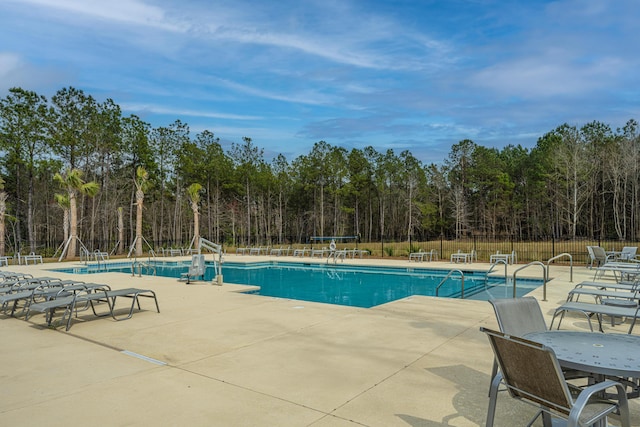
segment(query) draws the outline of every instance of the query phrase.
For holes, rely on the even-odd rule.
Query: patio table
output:
[[[636,398],[640,396],[640,348],[640,336],[614,333],[608,334],[590,332],[549,330],[527,334],[523,337],[529,340],[543,344],[553,349],[559,362],[562,367],[592,373],[596,381],[601,381],[609,377],[614,377],[632,390],[628,393],[628,398]]]

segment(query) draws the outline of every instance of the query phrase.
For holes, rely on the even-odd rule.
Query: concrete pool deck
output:
[[[43,315],[36,315],[27,320],[0,315],[0,333],[4,340],[0,352],[0,415],[3,425],[21,426],[42,425],[280,426],[484,426],[493,356],[486,337],[478,331],[480,326],[497,328],[492,308],[487,302],[416,296],[366,309],[281,299],[238,293],[247,287],[228,284],[218,286],[200,282],[187,285],[174,279],[150,276],[136,277],[121,273],[101,273],[84,276],[47,271],[57,267],[69,267],[69,263],[39,265],[1,267],[5,270],[110,284],[114,289],[132,287],[151,289],[157,292],[161,312],[157,314],[151,301],[141,300],[143,310],[124,322],[81,314],[68,332],[46,328]],[[594,273],[583,266],[574,267],[574,283],[569,282],[569,267],[552,266],[546,301],[542,301],[542,288],[531,293],[539,299],[549,324],[553,309],[566,299],[567,291],[581,280],[591,280]],[[535,411],[530,405],[516,404],[504,393],[498,400],[497,426],[523,425]],[[348,264],[457,268],[449,262],[413,263],[397,260],[359,259],[346,260]],[[586,321],[574,315],[562,322],[563,329],[589,330]],[[276,260],[295,261],[294,257],[257,257],[226,255],[227,261]],[[630,401],[632,425],[640,426],[640,400]],[[534,266],[521,273],[540,279],[540,268]],[[488,268],[488,264],[474,263],[466,267]],[[616,326],[614,332],[625,332],[627,328]]]

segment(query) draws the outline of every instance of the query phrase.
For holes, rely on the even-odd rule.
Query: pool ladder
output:
[[[142,274],[144,268],[145,270],[145,274],[150,275],[151,271],[154,276],[157,274],[155,263],[152,263],[150,256],[147,262],[143,261],[138,261],[137,258],[134,258],[131,265],[131,276],[136,276],[136,270],[140,278]]]

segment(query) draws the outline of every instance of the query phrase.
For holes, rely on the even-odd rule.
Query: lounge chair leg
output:
[[[560,315],[560,320],[559,318],[557,329],[559,330],[562,321],[565,313],[565,311],[564,310],[559,313]],[[551,324],[549,330],[553,329],[553,327],[555,320],[558,315],[558,312],[556,311],[553,316]]]
[[[596,314],[598,322],[599,332],[604,333],[604,331],[602,325],[602,316],[604,316],[600,314]],[[588,317],[591,330],[592,333],[593,331],[593,329],[591,325],[591,319],[592,318]]]

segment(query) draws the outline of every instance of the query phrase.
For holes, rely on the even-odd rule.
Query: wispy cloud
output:
[[[618,71],[626,69],[624,61],[618,58],[612,58],[602,57],[595,63],[590,64],[581,62],[575,63],[567,62],[566,59],[546,57],[532,58],[521,58],[516,61],[509,61],[494,65],[480,71],[472,77],[471,82],[503,96],[515,96],[529,98],[547,98],[556,96],[575,95],[582,95],[597,90],[603,90],[610,86],[610,80],[617,78]]]
[[[16,69],[20,67],[21,61],[19,55],[14,53],[4,53],[0,52],[0,79],[8,79],[11,73],[13,73]]]
[[[303,34],[297,34],[274,32],[266,32],[254,30],[248,30],[241,28],[219,28],[213,33],[216,38],[235,42],[274,46],[280,48],[296,50],[305,54],[325,59],[337,63],[366,68],[381,69],[415,69],[423,66],[423,64],[416,65],[416,61],[400,61],[394,60],[394,56],[383,52],[373,50],[365,46],[357,46],[348,37],[332,37],[326,36],[314,37]],[[376,43],[376,38],[372,38],[366,42]],[[364,43],[363,39],[358,41],[360,45]]]
[[[79,14],[96,19],[107,21],[114,21],[139,26],[152,27],[170,31],[184,32],[188,27],[167,19],[165,12],[162,8],[137,0],[111,0],[107,1],[95,0],[19,0],[21,4],[27,4],[49,8],[62,11],[69,14]]]
[[[4,42],[0,56],[0,91],[16,85],[49,93],[71,84],[98,96],[110,96],[127,111],[138,113],[153,124],[165,125],[170,118],[188,120],[194,129],[209,128],[226,141],[249,135],[271,151],[302,152],[319,139],[351,147],[374,144],[380,147],[411,147],[425,154],[446,152],[449,145],[466,138],[497,145],[513,142],[535,144],[537,137],[566,121],[601,120],[616,126],[639,113],[640,48],[635,41],[636,23],[640,17],[640,3],[634,0],[564,0],[529,2],[509,2],[457,0],[449,2],[394,2],[390,0],[318,0],[266,2],[257,0],[183,1],[178,3],[159,0],[0,0],[0,38]]]
[[[263,117],[259,116],[232,114],[203,110],[194,110],[168,107],[159,105],[147,104],[125,103],[120,104],[123,110],[138,113],[142,112],[147,113],[152,113],[164,115],[168,115],[178,117],[192,117],[210,118],[232,120],[244,120],[248,121],[259,120],[263,120]]]
[[[250,86],[224,79],[219,79],[220,83],[226,88],[241,93],[266,99],[310,105],[323,105],[332,104],[340,100],[337,97],[321,93],[313,89],[309,89],[299,92],[289,93],[285,94]]]

